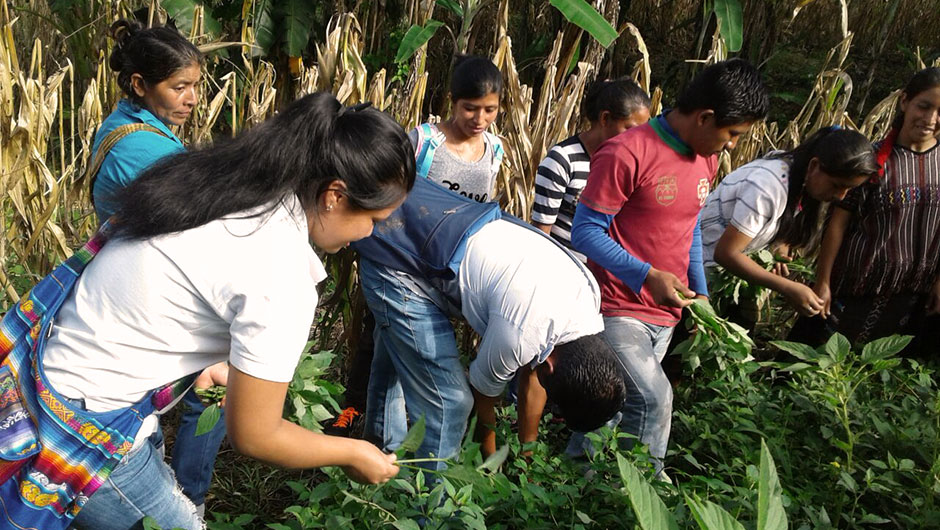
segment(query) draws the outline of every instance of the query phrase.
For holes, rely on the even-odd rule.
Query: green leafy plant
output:
[[[692,374],[702,368],[707,376],[721,377],[732,372],[729,368],[735,368],[734,373],[751,371],[758,368],[751,354],[754,344],[745,329],[733,322],[720,317],[708,300],[695,299],[689,307],[689,317],[686,324],[691,333],[691,337],[677,346],[673,353],[681,355]]]
[[[666,468],[674,484],[656,480],[646,448],[630,435],[606,428],[588,435],[594,449],[588,457],[573,459],[561,454],[569,433],[548,414],[541,424],[540,441],[521,445],[511,427],[516,417],[514,407],[498,409],[497,437],[505,442],[495,454],[483,459],[478,445],[468,438],[444,470],[432,471],[422,466],[441,459],[412,457],[426,432],[423,418],[415,422],[398,451],[401,473],[386,485],[370,486],[351,483],[338,468],[287,483],[296,498],[283,514],[213,514],[207,526],[212,530],[254,528],[260,521],[273,530],[320,528],[609,528],[747,528],[858,527],[878,523],[895,527],[926,528],[940,522],[936,501],[940,496],[940,399],[934,371],[916,362],[903,363],[893,356],[908,340],[896,336],[853,349],[839,337],[818,349],[786,342],[778,344],[799,357],[798,363],[762,363],[761,368],[729,377],[698,377],[676,390],[672,451],[667,455]]]
[[[645,530],[678,530],[679,525],[676,517],[663,500],[629,460],[618,454],[617,459],[618,467],[639,527]],[[756,509],[757,530],[783,530],[787,528],[787,519],[782,507],[782,494],[773,459],[765,442],[761,439],[760,463]],[[713,501],[701,499],[695,494],[682,492],[682,497],[694,520],[702,530],[744,530],[744,526],[729,512]]]
[[[221,36],[222,26],[218,19],[214,16],[212,11],[211,6],[207,6],[202,2],[195,0],[162,0],[160,4],[167,13],[174,21],[177,28],[185,34],[190,34],[193,30],[194,19],[198,9],[202,11],[202,23],[205,30],[206,34],[212,38],[217,38]]]
[[[226,30],[225,23],[233,24],[237,23],[249,29],[254,38],[252,44],[255,48],[251,54],[265,56],[274,53],[279,45],[281,50],[290,57],[301,57],[306,50],[312,36],[317,16],[317,3],[301,0],[258,0],[243,2],[232,0],[223,0],[212,2],[206,2],[198,0],[162,0],[161,5],[176,22],[178,28],[187,35],[192,31],[197,11],[201,12],[202,28],[207,36],[214,40],[221,38]],[[242,30],[243,37],[248,35]]]
[[[456,35],[440,21],[431,19],[423,25],[414,24],[409,28],[396,53],[395,60],[398,64],[407,61],[423,46],[429,41],[440,27],[444,26],[453,38],[455,53],[466,53],[468,41],[474,18],[489,2],[485,0],[437,0],[437,5],[441,6],[460,18],[461,26]],[[615,28],[590,4],[584,0],[550,0],[551,5],[558,9],[567,20],[586,31],[606,49],[619,35]]]
[[[827,406],[838,421],[843,430],[844,438],[834,439],[834,443],[845,452],[845,466],[851,469],[854,464],[854,450],[858,440],[858,435],[853,428],[853,415],[850,410],[857,391],[862,384],[880,372],[897,366],[901,360],[891,357],[899,352],[911,342],[911,336],[894,336],[876,340],[864,346],[860,356],[851,356],[851,345],[845,337],[837,333],[832,336],[826,344],[817,349],[802,344],[776,340],[772,344],[803,361],[786,366],[787,370],[801,370],[816,364],[818,378],[812,378],[809,393]]]
[[[335,355],[330,351],[313,352],[314,341],[309,341],[306,346],[288,388],[285,406],[285,417],[291,421],[313,431],[322,432],[321,422],[331,418],[341,410],[337,400],[344,392],[342,385],[330,381],[325,377]],[[225,386],[214,386],[204,390],[196,389],[197,393],[208,405],[197,420],[196,436],[207,433],[214,427],[221,417],[221,403],[225,395]]]
[[[729,271],[720,265],[716,265],[711,272],[708,283],[711,302],[717,313],[727,315],[734,308],[745,314],[746,318],[754,322],[766,321],[769,317],[770,299],[774,293],[770,289],[753,284]],[[770,271],[779,264],[786,264],[791,280],[807,282],[814,278],[814,269],[805,258],[783,259],[767,249],[762,249],[749,254],[749,258],[766,270]]]
[[[433,19],[428,21],[424,26],[414,25],[410,27],[403,37],[396,53],[395,60],[396,63],[403,63],[410,59],[418,49],[426,44],[444,23]]]
[[[322,431],[321,422],[331,418],[341,410],[337,400],[344,392],[343,386],[327,379],[326,374],[335,355],[332,351],[313,352],[314,341],[307,344],[288,389],[285,418],[311,430]]]
[[[617,37],[618,33],[604,17],[590,4],[584,0],[550,0],[551,5],[558,9],[569,21],[586,31],[605,48],[609,47]]]
[[[938,392],[933,370],[917,362],[892,357],[908,342],[904,337],[888,337],[854,349],[839,335],[819,348],[784,342],[774,343],[797,357],[797,363],[766,362],[745,377],[719,377],[676,390],[673,437],[677,453],[672,474],[694,491],[706,491],[719,498],[731,514],[750,509],[746,486],[761,476],[748,462],[756,457],[747,450],[763,438],[773,450],[784,489],[780,504],[767,512],[768,525],[782,508],[793,525],[852,527],[879,522],[897,527],[930,527],[940,521],[936,500],[940,497],[938,414]],[[744,459],[735,455],[744,448]]]
[[[725,41],[727,48],[729,52],[739,52],[743,43],[743,12],[740,0],[712,0],[712,9],[718,21],[719,33]]]

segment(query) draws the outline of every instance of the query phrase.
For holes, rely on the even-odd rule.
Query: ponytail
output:
[[[330,93],[320,92],[297,100],[277,115],[231,140],[164,159],[146,171],[117,196],[119,222],[115,227],[116,235],[129,238],[144,238],[191,229],[228,215],[267,206],[253,215],[261,216],[273,210],[279,200],[293,192],[307,212],[316,208],[316,200],[335,179],[345,183],[347,200],[355,207],[368,210],[387,208],[402,198],[413,185],[415,172],[413,150],[403,129],[385,113],[363,106],[346,109]]]
[[[834,125],[817,131],[791,151],[770,156],[775,159],[785,159],[790,161],[787,204],[775,240],[789,245],[794,248],[813,248],[819,236],[819,227],[824,209],[819,201],[805,193],[806,173],[811,160],[817,159],[821,170],[831,177],[847,179],[864,175],[876,175],[878,170],[876,157],[869,140],[861,133]]]

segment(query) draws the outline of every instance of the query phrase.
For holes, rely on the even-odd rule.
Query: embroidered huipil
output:
[[[881,294],[926,293],[937,279],[940,261],[940,144],[924,152],[916,153],[902,146],[895,146],[885,165],[885,174],[876,183],[868,183],[853,190],[839,205],[853,214],[833,269],[833,286],[836,295],[863,296]]]

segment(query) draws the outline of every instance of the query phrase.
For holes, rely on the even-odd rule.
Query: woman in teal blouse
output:
[[[115,195],[146,169],[162,158],[182,152],[186,149],[180,139],[172,132],[171,127],[182,125],[196,106],[203,58],[201,52],[173,27],[167,26],[142,29],[139,23],[122,20],[111,26],[115,44],[109,63],[112,70],[118,73],[118,83],[126,97],[119,102],[116,109],[105,119],[95,136],[92,154],[93,158],[106,137],[120,126],[130,124],[144,124],[150,127],[123,136],[106,155],[92,187],[93,200],[100,223],[111,216],[116,208]]]

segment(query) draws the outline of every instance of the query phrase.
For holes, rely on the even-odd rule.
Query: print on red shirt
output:
[[[697,194],[699,201],[700,206],[704,206],[708,195],[710,190],[710,186],[708,178],[700,178],[697,188]]]
[[[668,206],[675,202],[678,194],[677,179],[675,176],[664,176],[658,178],[656,188],[656,199],[658,203],[664,206]]]

